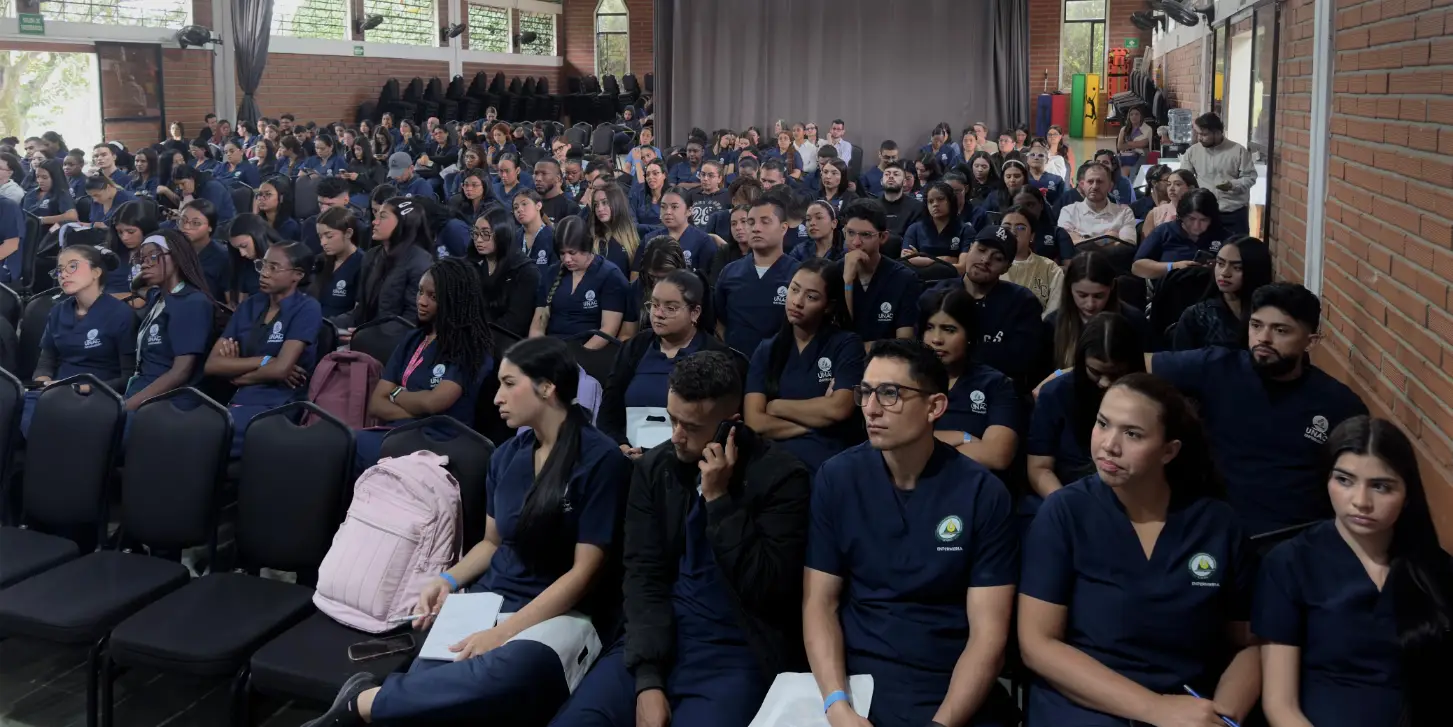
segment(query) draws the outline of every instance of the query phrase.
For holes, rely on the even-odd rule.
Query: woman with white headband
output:
[[[148,290],[136,341],[136,368],[125,389],[126,408],[133,411],[149,398],[196,383],[200,378],[214,326],[214,302],[209,292],[208,283],[195,249],[179,230],[169,229],[147,236],[132,255],[131,263],[136,269],[141,288]]]

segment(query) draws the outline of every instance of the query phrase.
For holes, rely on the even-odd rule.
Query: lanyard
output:
[[[406,385],[412,374],[422,362],[424,352],[432,341],[432,336],[426,336],[416,349],[405,369],[402,384]]]

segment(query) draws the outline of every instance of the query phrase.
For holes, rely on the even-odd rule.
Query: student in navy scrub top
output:
[[[1445,624],[1453,617],[1453,564],[1439,545],[1413,447],[1396,423],[1360,416],[1345,421],[1330,434],[1328,448],[1333,457],[1327,488],[1335,514],[1334,520],[1318,523],[1272,550],[1263,561],[1252,613],[1252,630],[1268,643],[1262,647],[1263,707],[1271,727],[1304,727],[1308,725],[1354,725],[1372,727],[1432,727],[1446,722],[1446,675],[1453,649]]]
[[[22,250],[26,224],[21,206],[8,198],[0,198],[0,283],[12,284],[20,279],[22,274],[24,255]]]
[[[1027,186],[1040,191],[1044,200],[1051,206],[1055,204],[1066,187],[1066,183],[1063,178],[1046,170],[1050,154],[1048,149],[1047,142],[1043,138],[1036,137],[1031,143],[1026,157],[1028,172]]]
[[[660,204],[666,188],[666,178],[665,165],[658,158],[642,165],[642,183],[631,189],[631,201],[634,217],[637,224],[643,226],[656,226],[661,224],[660,211]]]
[[[239,141],[229,141],[224,147],[224,157],[225,161],[213,170],[213,178],[230,188],[234,188],[240,185],[255,189],[261,180],[261,176],[256,166],[250,161],[246,159],[244,150]]]
[[[319,300],[323,316],[330,319],[351,311],[356,304],[359,285],[359,275],[365,255],[356,245],[365,233],[362,224],[348,207],[332,207],[317,216],[315,226],[322,252],[317,261],[310,292]]]
[[[486,376],[493,370],[493,339],[486,318],[477,272],[461,258],[446,258],[435,263],[421,278],[417,301],[419,326],[396,345],[368,402],[368,415],[383,425],[355,432],[357,443],[355,469],[360,472],[378,461],[386,430],[412,420],[437,415],[448,415],[468,427],[474,424],[476,398]]]
[[[135,370],[125,389],[127,410],[134,410],[150,398],[182,387],[195,385],[202,376],[202,358],[207,354],[214,328],[215,305],[207,290],[207,282],[194,250],[178,230],[165,230],[147,237],[136,252],[142,285],[151,288],[141,318],[136,338],[137,362]]]
[[[500,387],[494,401],[509,428],[529,428],[500,446],[491,458],[487,478],[486,537],[421,591],[415,628],[430,627],[449,593],[464,586],[473,592],[493,592],[505,600],[497,624],[480,624],[480,630],[450,648],[459,655],[454,662],[416,661],[406,674],[390,674],[381,686],[371,673],[358,673],[344,684],[330,711],[306,727],[403,724],[439,721],[480,723],[497,719],[542,725],[554,715],[600,653],[601,641],[590,621],[602,605],[619,607],[619,592],[596,580],[621,535],[618,531],[623,491],[630,479],[631,464],[610,439],[589,424],[585,410],[571,402],[577,397],[578,367],[565,342],[550,338],[524,340],[509,348],[499,368]],[[543,631],[554,636],[548,643],[539,639]],[[601,619],[601,631],[611,628],[609,621]]]
[[[848,167],[841,159],[833,158],[823,164],[816,176],[819,184],[818,194],[821,199],[831,204],[840,217],[843,207],[861,196],[849,188],[848,173]]]
[[[992,366],[1012,379],[1021,395],[1038,383],[1042,306],[1033,291],[1000,278],[1011,266],[1018,245],[1010,232],[1001,227],[991,225],[980,231],[963,257],[965,272],[964,277],[941,281],[923,295],[937,289],[964,289],[976,299],[976,334],[979,338],[974,347],[974,361]]]
[[[207,375],[226,379],[238,387],[229,404],[235,428],[231,456],[240,456],[246,430],[252,419],[266,411],[306,397],[307,380],[316,361],[316,342],[321,321],[321,308],[315,298],[298,289],[312,268],[312,254],[303,244],[286,242],[271,246],[264,258],[252,262],[260,269],[259,294],[250,297],[239,305],[208,356],[204,370]]]
[[[826,260],[817,258],[801,263],[789,283],[786,298],[786,314],[777,333],[759,344],[750,359],[745,406],[745,420],[756,432],[779,443],[814,471],[828,458],[849,447],[858,436],[851,390],[863,376],[864,349],[860,339],[850,330],[851,321],[846,312],[840,268]]]
[[[801,611],[801,566],[807,539],[810,475],[793,457],[734,421],[740,410],[742,379],[730,354],[704,351],[682,358],[661,384],[670,415],[669,440],[641,457],[629,490],[625,529],[623,597],[627,621],[624,635],[597,663],[553,723],[554,727],[628,727],[672,724],[699,727],[742,727],[751,721],[776,673],[802,669]],[[736,424],[723,443],[715,435],[722,424]]]
[[[565,338],[574,338],[594,329],[613,336],[619,333],[629,286],[623,273],[612,263],[593,252],[585,221],[572,215],[560,223],[557,230],[556,251],[561,261],[542,275],[536,295],[536,313],[529,332],[530,338],[547,335]],[[583,344],[586,348],[594,350],[604,346],[606,340],[593,336]]]
[[[87,177],[85,173],[85,154],[79,149],[72,149],[69,153],[65,154],[62,161],[63,167],[72,197],[78,201],[85,196],[85,184]]]
[[[1255,535],[1330,517],[1331,513],[1322,489],[1320,462],[1328,433],[1344,420],[1368,411],[1359,397],[1346,386],[1310,363],[1307,351],[1319,337],[1321,304],[1317,296],[1296,283],[1273,283],[1259,289],[1253,298],[1248,333],[1248,351],[1215,347],[1184,352],[1163,352],[1149,357],[1146,369],[1168,380],[1201,402],[1201,412],[1232,504],[1246,532]]]
[[[685,160],[674,165],[669,169],[667,185],[693,189],[700,185],[698,175],[703,159],[704,153],[704,145],[702,141],[697,139],[689,139],[685,147]]]
[[[844,249],[843,238],[839,228],[836,209],[828,202],[816,199],[807,206],[804,222],[808,237],[789,251],[789,255],[800,262],[814,256],[838,262],[842,258]]]
[[[481,289],[489,322],[502,328],[517,338],[527,337],[535,309],[535,297],[540,278],[539,268],[526,258],[516,242],[517,227],[501,217],[492,221],[489,216],[482,216],[475,221],[471,235],[472,243],[465,257],[476,266],[481,280]]]
[[[604,388],[601,406],[596,418],[599,428],[618,443],[622,451],[633,459],[671,437],[671,424],[667,415],[667,378],[677,363],[699,350],[727,352],[727,348],[700,325],[706,293],[705,285],[697,274],[686,270],[675,270],[654,282],[649,299],[643,308],[647,326],[623,344]]]
[[[400,316],[413,323],[417,314],[416,300],[419,280],[435,259],[425,212],[422,204],[408,197],[392,197],[376,205],[372,227],[372,245],[365,254],[358,277],[359,288],[354,309],[333,320],[340,328],[340,343],[350,342],[354,328],[377,319]],[[386,192],[393,188],[384,186],[375,191]]]
[[[1141,338],[1142,348],[1147,346],[1147,327],[1141,310],[1120,301],[1117,289],[1118,272],[1104,252],[1090,251],[1072,257],[1066,266],[1059,305],[1043,317],[1042,339],[1045,351],[1043,357],[1047,368],[1067,371],[1075,364],[1076,350],[1083,330],[1090,319],[1104,311],[1118,313],[1130,321]]]
[[[609,184],[603,189],[594,189],[586,192],[586,198],[590,200],[588,218],[591,222],[591,231],[597,253],[614,263],[630,278],[636,274],[631,264],[642,244],[639,231],[630,215],[630,203],[624,190],[618,184]]]
[[[1257,702],[1259,653],[1248,624],[1254,580],[1253,556],[1231,508],[1219,496],[1218,482],[1204,435],[1189,402],[1166,381],[1142,373],[1119,379],[1104,395],[1089,445],[1098,472],[1067,486],[1044,503],[1025,536],[1017,634],[1025,665],[1037,675],[1029,693],[1026,727],[1118,727],[1127,723],[1208,727],[1224,724],[1221,715],[1239,723]]]
[[[48,271],[57,281],[61,290],[67,297],[57,302],[48,315],[33,378],[34,383],[44,384],[81,374],[92,374],[115,391],[123,391],[126,378],[135,367],[136,358],[135,316],[130,308],[117,299],[103,293],[103,277],[105,272],[120,265],[120,261],[111,250],[84,245],[71,245],[59,253],[56,269]],[[26,391],[22,413],[22,432],[27,433],[40,390]]]
[[[1008,490],[989,471],[933,437],[934,422],[946,409],[947,372],[931,351],[916,341],[886,340],[875,343],[861,384],[852,389],[867,424],[868,441],[826,461],[813,480],[802,610],[807,654],[831,726],[842,727],[919,727],[930,724],[1008,727],[1018,722],[1010,696],[996,683],[1009,635],[1019,549]],[[847,690],[849,675],[871,674],[875,688],[867,721],[857,717]]]
[[[935,261],[941,261],[953,266],[957,272],[962,273],[961,255],[968,250],[970,240],[960,220],[957,196],[947,183],[939,181],[929,184],[925,193],[925,217],[908,227],[903,236],[902,261],[915,267],[927,267]]]
[[[936,125],[931,133],[931,142],[919,149],[920,155],[927,154],[932,156],[942,169],[950,169],[958,164],[960,160],[956,152],[953,144],[949,143],[951,136],[951,128],[947,123],[941,122]]]
[[[756,351],[759,344],[782,329],[788,296],[788,287],[799,263],[783,252],[783,240],[786,234],[785,210],[777,202],[760,199],[748,209],[746,220],[747,243],[751,253],[728,264],[718,276],[714,291],[714,307],[718,317],[716,325],[717,337],[744,356]]]
[[[1256,238],[1238,236],[1224,242],[1217,252],[1213,267],[1214,277],[1210,282],[1202,300],[1185,309],[1175,326],[1171,348],[1175,350],[1190,350],[1214,345],[1235,348],[1244,347],[1251,304],[1255,291],[1274,280],[1272,256],[1268,244]]]
[[[133,173],[125,189],[133,195],[155,197],[159,181],[160,172],[157,152],[151,148],[143,148],[134,154],[133,165]]]
[[[627,292],[620,336],[621,340],[630,339],[642,330],[642,323],[647,330],[651,326],[649,314],[645,309],[656,284],[672,272],[687,268],[679,244],[665,235],[657,235],[643,243],[647,249],[642,263],[643,269],[635,279],[630,282]],[[704,310],[701,319],[696,323],[709,330],[714,326],[714,321],[708,321]]]
[[[116,270],[107,272],[104,282],[105,292],[124,301],[139,300],[133,307],[138,308],[146,301],[133,295],[133,283],[140,275],[138,252],[143,240],[158,231],[157,205],[149,200],[137,200],[118,206],[109,227],[107,246],[116,253],[121,263]]]
[[[1023,426],[1020,401],[1011,380],[990,366],[973,362],[975,303],[967,292],[960,290],[936,290],[924,297],[920,311],[920,326],[923,343],[931,348],[949,372],[948,408],[935,423],[935,437],[995,472],[1007,470],[1013,461]]]
[[[78,221],[74,200],[64,174],[62,163],[55,159],[49,159],[38,166],[32,165],[32,172],[37,187],[28,191],[22,201],[21,206],[23,210],[36,216],[45,229],[61,223]]]
[[[109,223],[119,205],[136,200],[135,196],[124,190],[113,181],[101,175],[94,175],[86,178],[85,191],[91,202],[89,220],[93,225],[104,227]]]
[[[880,253],[888,235],[886,215],[879,201],[869,198],[855,201],[846,206],[842,214],[842,226],[846,251],[843,257],[843,272],[847,305],[852,317],[854,330],[867,347],[877,340],[896,338],[913,338],[918,315],[919,277],[905,265]]]
[[[209,285],[209,292],[215,300],[224,301],[232,283],[231,262],[226,243],[213,240],[217,220],[216,209],[206,199],[195,199],[184,204],[179,212],[177,228],[183,233],[196,251]]]
[[[259,292],[259,274],[254,265],[254,261],[264,258],[269,247],[283,241],[269,226],[263,218],[254,214],[243,214],[235,218],[229,228],[229,252],[231,271],[227,302],[234,307],[248,297]]]
[[[499,181],[494,185],[493,194],[503,204],[513,207],[515,196],[530,188],[521,178],[521,161],[515,153],[506,153],[495,163]]]
[[[1181,198],[1177,206],[1177,219],[1163,223],[1150,233],[1137,249],[1132,271],[1135,275],[1150,280],[1163,278],[1173,270],[1205,265],[1207,261],[1197,258],[1213,256],[1228,236],[1219,223],[1219,209],[1215,196],[1210,190],[1198,189]]]
[[[1043,500],[1067,485],[1095,473],[1090,454],[1090,436],[1104,391],[1123,376],[1144,371],[1144,350],[1138,328],[1121,314],[1103,311],[1085,323],[1068,367],[1057,372],[1038,390],[1026,442],[1028,483],[1030,490],[1019,503],[1019,514],[1025,518],[1033,518]]]
[[[301,227],[294,215],[293,187],[291,181],[281,176],[275,175],[262,181],[257,188],[254,198],[254,212],[264,218],[280,239],[288,241],[301,241]]]
[[[542,202],[538,194],[532,189],[523,190],[514,197],[512,204],[512,212],[520,228],[521,246],[527,258],[536,264],[543,276],[548,269],[560,261],[556,251],[554,221],[544,217]]]
[[[221,183],[210,177],[207,173],[184,166],[173,170],[173,187],[164,192],[159,187],[159,193],[166,197],[169,193],[180,206],[191,200],[198,199],[207,201],[213,208],[217,223],[228,223],[239,213],[249,210],[237,210],[230,192]],[[214,223],[213,230],[218,229]]]
[[[704,232],[691,224],[688,202],[690,191],[680,187],[672,187],[663,194],[659,202],[660,221],[667,234],[680,244],[687,268],[708,274],[717,250],[716,242]],[[633,264],[638,272],[645,245],[637,250]]]
[[[472,226],[477,218],[492,211],[504,208],[493,198],[487,170],[479,168],[472,168],[454,175],[456,192],[449,200],[449,208],[454,217]],[[477,158],[475,151],[467,151],[466,156],[472,159]]]
[[[301,165],[301,169],[322,176],[336,176],[349,170],[343,151],[339,149],[337,141],[331,136],[327,134],[320,134],[313,142],[316,154],[307,158]]]
[[[112,181],[119,187],[124,188],[130,183],[130,176],[127,172],[117,166],[117,150],[121,147],[105,143],[93,146],[92,157],[92,165],[94,169],[94,174],[100,175]],[[71,150],[77,152],[80,150]]]

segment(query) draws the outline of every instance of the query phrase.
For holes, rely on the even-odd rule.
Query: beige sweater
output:
[[[1063,282],[1063,269],[1050,259],[1031,253],[1027,259],[1014,261],[1010,269],[1002,278],[1027,288],[1038,297],[1046,313],[1056,309],[1060,301]]]

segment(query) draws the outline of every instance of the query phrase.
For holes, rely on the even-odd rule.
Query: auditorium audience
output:
[[[964,227],[960,220],[960,213],[957,197],[951,187],[942,181],[929,184],[925,192],[925,217],[908,227],[903,236],[902,258],[905,263],[917,268],[922,268],[941,262],[954,267],[955,272],[962,274],[961,254],[966,251]]]

